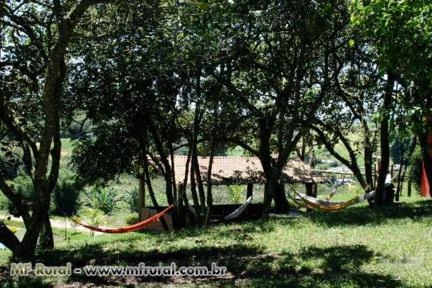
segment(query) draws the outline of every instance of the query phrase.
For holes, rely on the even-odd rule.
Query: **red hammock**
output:
[[[108,228],[96,227],[85,224],[78,220],[73,218],[70,219],[77,224],[94,231],[106,233],[125,233],[137,231],[142,229],[150,224],[157,222],[162,216],[174,207],[174,205],[170,205],[169,207],[149,218],[137,223],[132,225],[115,228]]]

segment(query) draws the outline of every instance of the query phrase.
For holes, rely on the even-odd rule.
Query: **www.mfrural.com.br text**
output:
[[[35,263],[34,265],[31,263],[12,263],[10,269],[10,275],[13,276],[30,276],[29,275],[50,277],[61,276],[71,276],[74,274],[80,275],[101,277],[108,276],[121,276],[170,277],[174,276],[179,277],[206,277],[223,276],[227,271],[226,267],[217,265],[216,263],[211,263],[210,267],[204,266],[178,266],[174,261],[167,266],[160,265],[156,266],[148,266],[144,263],[140,263],[135,266],[101,266],[89,265],[82,267],[73,267],[72,263],[68,262],[63,266],[48,266],[42,263]]]

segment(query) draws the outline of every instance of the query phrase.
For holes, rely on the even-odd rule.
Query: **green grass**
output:
[[[98,265],[137,265],[140,261],[150,265],[168,264],[173,261],[180,265],[206,265],[215,262],[228,268],[229,274],[224,278],[201,279],[187,278],[102,278],[73,276],[69,278],[47,278],[35,277],[15,279],[8,277],[9,258],[11,254],[7,251],[0,251],[0,287],[50,287],[54,286],[81,287],[117,286],[124,287],[144,286],[229,287],[239,286],[250,287],[432,287],[432,251],[432,205],[430,201],[422,201],[416,196],[400,199],[405,203],[382,211],[373,211],[364,203],[335,214],[312,212],[298,218],[271,219],[266,222],[257,221],[211,226],[207,229],[188,229],[172,234],[158,234],[147,232],[122,235],[97,235],[93,238],[87,233],[79,232],[69,229],[65,238],[64,229],[53,228],[56,245],[56,250],[39,254],[37,260],[48,265],[62,265],[71,261],[76,268],[90,263]],[[123,175],[110,183],[120,194],[138,186],[138,182],[133,176]],[[107,217],[106,226],[122,226],[129,213],[125,204],[120,202],[118,210]],[[347,200],[361,193],[357,185],[340,187],[333,199],[337,201]],[[232,203],[226,186],[213,186],[215,204]],[[73,145],[69,139],[63,139],[61,169],[68,169]],[[153,184],[159,204],[166,205],[163,178],[155,177]],[[255,185],[254,202],[262,202],[263,185]],[[319,198],[328,195],[333,187],[329,185],[319,185]],[[304,192],[304,185],[293,185],[297,192]],[[9,220],[8,225],[23,227],[22,223]],[[146,193],[146,204],[151,205],[148,193]],[[19,229],[16,234],[22,237],[24,229]],[[327,153],[323,159],[332,158]],[[287,192],[292,186],[286,185]],[[64,218],[54,217],[59,220]]]
[[[60,279],[52,278],[43,279],[33,278],[11,279],[5,276],[4,283],[18,282],[15,287],[29,283],[34,287],[70,284],[74,287],[78,287],[80,282],[84,287],[97,286],[116,286],[125,287],[142,286],[229,287],[239,286],[248,287],[432,287],[432,274],[429,269],[432,265],[432,202],[418,199],[414,202],[396,205],[380,211],[373,210],[364,205],[355,206],[338,213],[329,214],[313,212],[297,218],[271,219],[267,222],[255,221],[211,226],[206,229],[187,229],[173,234],[158,234],[147,232],[122,235],[107,235],[90,237],[84,233],[69,241],[58,242],[56,250],[39,254],[37,261],[41,261],[48,265],[62,265],[67,262],[72,262],[75,268],[91,263],[97,265],[136,265],[142,261],[149,265],[170,264],[173,260],[179,265],[202,265],[209,266],[212,261],[227,267],[229,274],[223,278],[200,279],[188,278],[102,278],[75,276]],[[0,253],[0,261],[7,271],[7,259],[4,253]]]

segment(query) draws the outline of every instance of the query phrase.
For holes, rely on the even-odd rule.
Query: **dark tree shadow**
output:
[[[9,278],[5,278],[1,277],[0,280],[0,287],[5,288],[17,288],[15,287],[24,288],[49,288],[53,287],[53,284],[47,283],[44,282],[42,278],[38,277],[31,277]]]
[[[179,266],[205,266],[210,267],[212,262],[220,266],[226,266],[228,272],[225,276],[208,278],[202,277],[101,277],[74,275],[67,280],[69,287],[105,287],[109,286],[134,287],[138,285],[170,286],[187,285],[199,285],[204,284],[216,287],[244,286],[253,287],[386,287],[391,288],[408,287],[403,282],[393,279],[392,275],[384,275],[372,272],[365,271],[361,268],[373,259],[374,253],[366,247],[358,245],[350,246],[334,246],[326,248],[310,247],[296,253],[290,253],[270,254],[261,247],[240,244],[232,246],[223,246],[219,247],[205,246],[194,248],[176,248],[163,253],[155,249],[148,251],[122,251],[116,254],[110,250],[104,249],[103,245],[97,244],[87,246],[74,250],[56,250],[42,254],[38,260],[48,265],[63,265],[67,262],[72,262],[74,267],[82,267],[89,264],[96,265],[127,265],[134,266],[143,261],[147,265],[168,265],[173,261]],[[38,287],[50,287],[41,283],[29,286]],[[5,283],[13,284],[15,280],[6,278]],[[15,282],[15,286],[4,287],[26,287]]]
[[[71,261],[74,268],[89,265],[98,265],[135,266],[143,262],[149,266],[168,265],[173,261],[178,266],[210,266],[214,262],[219,266],[226,266],[228,273],[222,277],[140,277],[136,276],[124,277],[96,277],[75,274],[67,279],[67,287],[110,287],[114,286],[129,287],[152,285],[159,286],[199,285],[204,284],[217,287],[237,286],[260,287],[386,287],[390,288],[409,287],[406,283],[397,280],[392,276],[364,270],[365,265],[372,261],[376,255],[365,246],[355,245],[348,246],[316,247],[308,247],[298,252],[289,252],[274,254],[270,253],[261,246],[253,245],[248,242],[254,233],[267,233],[273,230],[281,221],[290,225],[296,225],[298,219],[279,219],[266,222],[256,221],[246,222],[241,225],[233,225],[213,230],[211,235],[220,242],[209,244],[204,236],[208,231],[204,229],[189,229],[170,235],[158,235],[164,250],[153,249],[136,250],[133,244],[136,239],[142,240],[143,234],[137,234],[130,237],[110,241],[117,241],[120,247],[127,247],[129,243],[131,248],[107,249],[106,242],[84,245],[77,248],[58,249],[41,253],[35,261],[51,266],[59,266]],[[374,210],[367,207],[353,207],[338,213],[330,214],[314,212],[305,216],[327,226],[378,224],[388,219],[432,217],[432,206],[430,200],[416,203],[399,205],[381,210]],[[0,274],[1,287],[54,287],[55,281],[49,282],[37,277],[10,278],[7,266]],[[185,241],[195,241],[193,248],[175,247],[165,246],[179,238]],[[225,244],[224,239],[236,240],[236,245]],[[288,241],[291,239],[280,239],[280,241]]]

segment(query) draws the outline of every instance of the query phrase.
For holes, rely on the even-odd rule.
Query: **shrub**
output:
[[[14,179],[11,185],[12,189],[17,193],[21,195],[26,199],[31,202],[35,200],[36,194],[33,185],[32,180],[27,175],[21,174],[19,176]],[[14,204],[9,201],[7,201],[9,213],[16,217],[22,216],[18,209]]]
[[[128,215],[130,216],[126,217],[126,223],[127,225],[131,225],[135,224],[139,222],[139,217],[136,215]]]
[[[83,201],[86,206],[97,209],[102,210],[105,214],[109,214],[116,210],[118,201],[120,201],[120,198],[117,192],[117,190],[109,187],[104,187],[96,186],[89,189],[84,193],[84,197]]]
[[[86,207],[81,210],[80,211],[79,215],[82,220],[87,224],[91,226],[97,227],[104,223],[105,221],[105,213],[101,210],[94,208]],[[90,230],[92,237],[95,233],[91,230]]]
[[[124,201],[127,205],[129,208],[130,212],[134,212],[138,213],[139,207],[139,189],[136,187],[132,188],[134,189],[128,190],[126,191],[124,197]]]
[[[58,215],[65,215],[70,216],[76,214],[79,208],[79,204],[78,199],[80,193],[79,188],[75,181],[73,177],[67,177],[69,178],[60,179],[58,184],[55,189],[53,195],[54,199],[53,203],[54,207],[54,213]]]
[[[231,185],[229,186],[228,187],[230,196],[233,203],[238,204],[240,203],[243,196],[243,190],[244,190],[242,186],[240,185]]]

